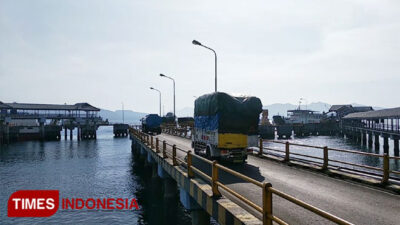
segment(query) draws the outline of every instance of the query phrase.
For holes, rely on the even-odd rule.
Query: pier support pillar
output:
[[[131,152],[133,153],[137,152],[135,151],[136,149],[136,139],[132,139],[131,142]]]
[[[366,138],[367,133],[364,131],[365,132],[361,132],[361,142],[363,146],[366,146],[367,142],[367,136]]]
[[[399,156],[399,139],[400,137],[395,137],[397,136],[393,137],[394,149],[394,154],[395,156]]]
[[[149,152],[147,155],[147,162],[150,164],[155,164],[155,162],[151,154]]]
[[[41,141],[44,141],[45,139],[45,134],[44,123],[40,123],[40,135]]]
[[[180,200],[182,204],[185,208],[186,209],[191,211],[192,225],[206,225],[210,224],[210,217],[206,211],[193,199],[187,191],[181,188],[179,189],[180,193]]]
[[[40,137],[41,141],[44,141],[45,139],[45,125],[46,119],[44,118],[40,118],[38,119],[39,127]]]
[[[78,126],[77,129],[77,140],[80,141],[81,139],[81,135],[82,131],[80,126]]]
[[[157,164],[157,170],[158,176],[164,179],[169,178],[171,179],[170,175],[166,172],[160,164]]]
[[[152,178],[154,179],[158,179],[159,178],[158,173],[158,167],[156,163],[153,163],[152,166]]]
[[[371,148],[373,144],[372,133],[373,132],[369,132],[368,135],[368,146]]]
[[[353,131],[349,131],[349,135],[351,140],[353,141],[357,141],[355,140],[357,139],[355,133]]]
[[[202,209],[198,210],[193,210],[191,211],[192,225],[209,225],[210,223],[210,217],[206,211]]]
[[[374,141],[375,149],[379,149],[380,146],[379,141],[379,134],[376,134],[375,132],[374,136],[375,140]]]
[[[383,136],[384,142],[383,146],[384,152],[384,153],[389,154],[389,137],[387,136]]]
[[[5,144],[9,144],[10,142],[10,136],[9,125],[10,124],[6,123],[4,129],[4,140]]]
[[[67,135],[68,137],[67,132],[67,128],[65,125],[64,130],[64,137],[66,141],[67,139]]]
[[[165,178],[164,180],[163,178],[164,194],[164,198],[175,198],[177,194],[177,184],[175,180],[171,178]]]
[[[70,131],[70,140],[73,140],[73,128],[71,128]]]
[[[145,167],[147,163],[147,153],[143,146],[140,146],[140,153],[139,157],[140,161],[145,162]]]

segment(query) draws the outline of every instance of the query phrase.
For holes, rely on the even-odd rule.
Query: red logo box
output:
[[[59,207],[59,190],[21,190],[13,193],[10,197],[8,201],[8,217],[47,217],[51,216],[56,213]]]

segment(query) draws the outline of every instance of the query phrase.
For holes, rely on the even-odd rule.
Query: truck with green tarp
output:
[[[216,92],[201,96],[195,100],[194,119],[194,125],[192,137],[192,146],[196,154],[204,155],[209,158],[225,160],[235,162],[244,162],[247,158],[247,148],[254,144],[254,139],[257,143],[258,135],[259,116],[262,110],[262,104],[259,98],[250,96],[244,97],[235,97],[223,92]]]

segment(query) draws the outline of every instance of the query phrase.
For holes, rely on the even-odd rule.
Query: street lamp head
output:
[[[165,77],[165,75],[164,74],[160,74],[161,77]]]
[[[201,43],[196,40],[194,40],[193,39],[192,44],[197,45],[203,45]]]
[[[152,90],[155,88],[151,87],[149,88]]]

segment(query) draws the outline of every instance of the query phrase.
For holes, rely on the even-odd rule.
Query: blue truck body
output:
[[[156,114],[148,114],[141,120],[142,122],[142,131],[146,133],[155,133],[160,134],[161,132],[161,128],[162,118]]]

